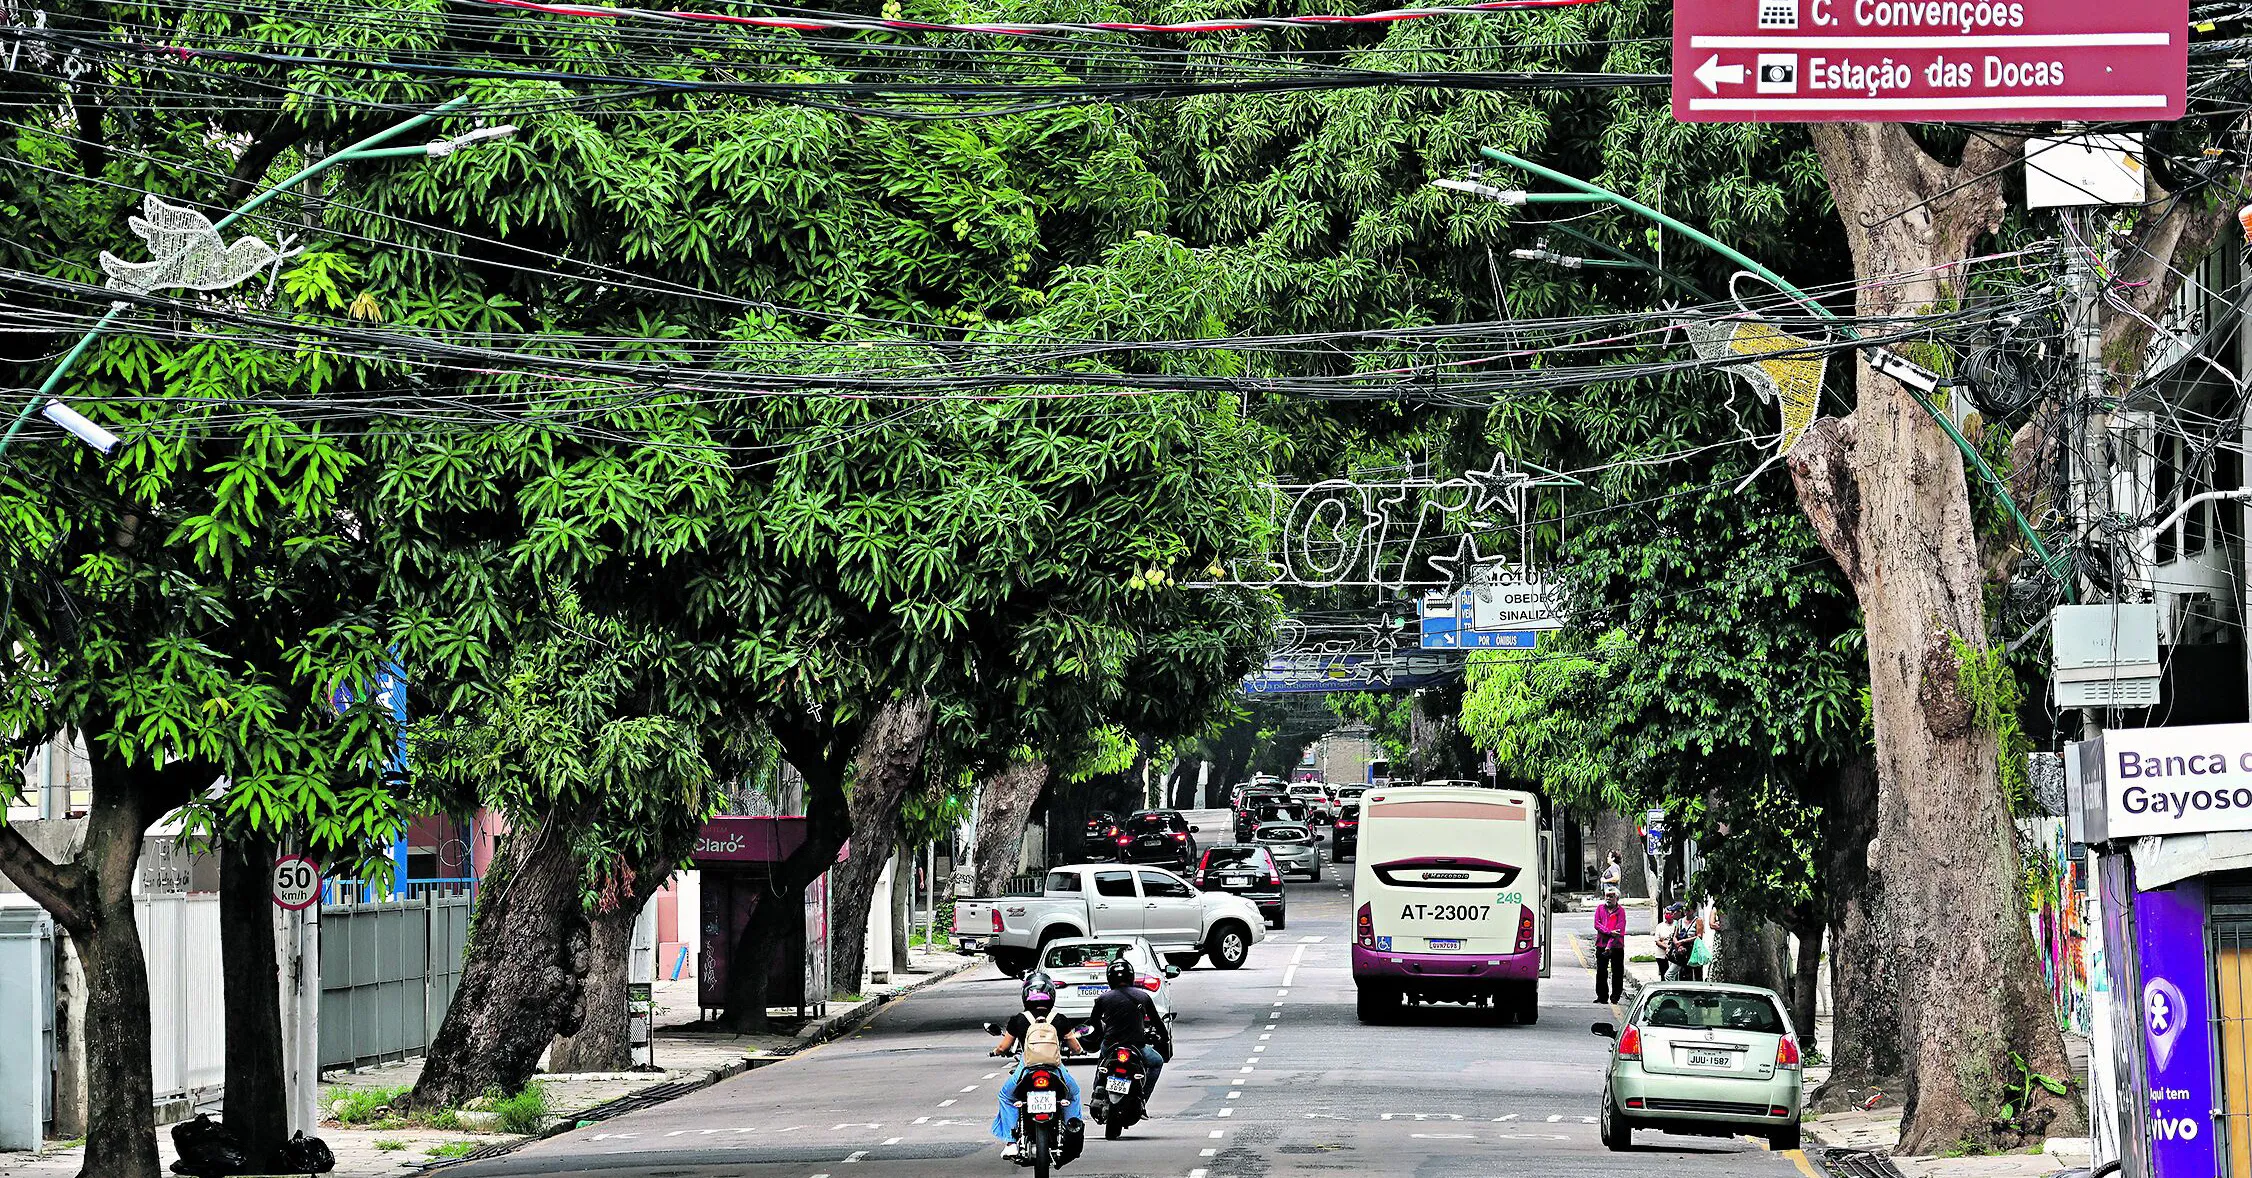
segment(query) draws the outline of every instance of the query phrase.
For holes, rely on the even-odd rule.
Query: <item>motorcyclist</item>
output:
[[[1146,1077],[1144,1113],[1148,1117],[1147,1097],[1153,1094],[1164,1064],[1172,1051],[1171,1032],[1150,994],[1135,987],[1136,973],[1131,962],[1122,958],[1110,962],[1105,971],[1109,989],[1094,1001],[1092,1016],[1096,1041],[1102,1045],[1097,1060],[1107,1060],[1111,1049],[1122,1046],[1135,1049],[1143,1059]],[[1097,1105],[1107,1108],[1108,1096],[1100,1082],[1098,1061]]]
[[[1054,1020],[1056,987],[1045,973],[1036,971],[1026,977],[1021,993],[1024,1009],[1010,1019],[992,1056],[1014,1055],[1027,1040],[1035,1021],[1053,1024],[1064,1049],[1073,1054],[1081,1053],[1081,1045],[1071,1029]],[[1060,1057],[1053,1060],[1021,1060],[1003,1076],[998,1096],[998,1111],[992,1126],[993,1135],[1005,1142],[1004,1157],[1014,1160],[1020,1151],[1016,1135],[1019,1112],[1013,1100],[1019,1079],[1028,1064],[1046,1062],[1056,1065],[1055,1070],[1062,1075],[1066,1091],[1066,1139],[1078,1138],[1083,1132],[1084,1116],[1078,1083],[1069,1074]],[[1077,1151],[1066,1142],[1066,1152],[1076,1157]]]

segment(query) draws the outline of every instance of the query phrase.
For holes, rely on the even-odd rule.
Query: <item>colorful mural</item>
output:
[[[2020,846],[2024,865],[2031,930],[2062,1029],[2084,1037],[2090,1035],[2092,1003],[2088,941],[2090,900],[2085,862],[2072,859],[2063,818],[2048,817],[2019,820]]]

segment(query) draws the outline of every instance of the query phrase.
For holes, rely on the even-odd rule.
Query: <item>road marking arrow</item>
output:
[[[1714,54],[1694,72],[1694,77],[1707,88],[1709,93],[1717,94],[1721,83],[1740,85],[1745,82],[1746,67],[1742,63],[1726,66],[1721,66],[1718,54]]]

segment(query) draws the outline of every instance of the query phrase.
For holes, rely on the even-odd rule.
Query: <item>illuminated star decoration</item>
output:
[[[1776,404],[1780,414],[1780,434],[1775,451],[1738,485],[1739,492],[1768,467],[1788,455],[1810,427],[1816,415],[1827,362],[1816,341],[1796,337],[1763,320],[1748,316],[1722,319],[1690,320],[1682,324],[1698,357],[1708,361],[1758,357],[1744,363],[1728,364],[1723,370],[1743,378],[1761,397]]]

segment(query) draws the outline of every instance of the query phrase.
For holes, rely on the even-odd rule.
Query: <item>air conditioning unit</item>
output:
[[[2052,616],[2054,703],[2062,707],[2144,708],[2159,703],[2162,668],[2159,653],[2159,607],[2155,604],[2058,605]]]

